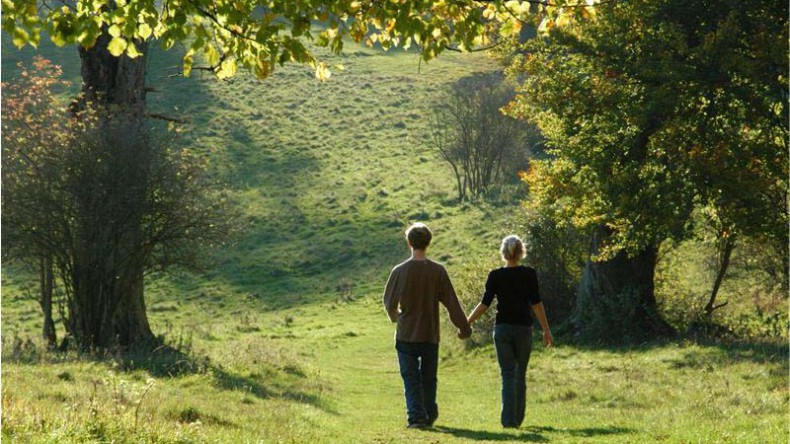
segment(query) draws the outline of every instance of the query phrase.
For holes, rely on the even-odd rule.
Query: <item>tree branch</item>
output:
[[[454,47],[449,45],[445,45],[444,48],[447,50],[457,52],[480,52],[492,49],[502,44],[502,42],[498,42],[494,44],[486,47],[472,49],[465,51],[457,47]]]

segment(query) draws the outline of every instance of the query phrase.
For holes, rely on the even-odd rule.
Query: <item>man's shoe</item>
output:
[[[432,427],[438,417],[438,415],[430,417],[429,416],[427,423],[428,421],[428,426],[430,426]]]
[[[407,428],[412,429],[424,429],[430,427],[430,425],[424,422],[412,422],[407,425]]]

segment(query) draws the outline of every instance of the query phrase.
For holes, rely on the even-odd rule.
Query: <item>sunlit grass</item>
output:
[[[504,430],[499,425],[498,369],[491,344],[462,354],[455,338],[444,336],[439,374],[440,417],[434,429],[426,431],[405,430],[404,403],[392,338],[393,330],[375,297],[368,296],[352,301],[339,300],[255,315],[253,320],[225,316],[214,331],[219,339],[195,336],[192,343],[193,356],[200,357],[190,372],[151,377],[150,363],[135,369],[113,364],[113,360],[90,361],[66,359],[62,362],[13,363],[6,354],[3,371],[3,435],[18,442],[94,442],[100,440],[123,442],[428,442],[502,441],[619,443],[624,442],[707,442],[784,443],[787,435],[787,354],[783,345],[707,346],[673,342],[618,349],[588,349],[560,344],[551,351],[536,345],[528,376],[528,415],[521,430]],[[191,318],[195,308],[183,308]]]

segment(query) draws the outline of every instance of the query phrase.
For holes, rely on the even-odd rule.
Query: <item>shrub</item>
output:
[[[538,276],[541,296],[550,324],[559,324],[569,318],[575,305],[576,287],[580,279],[587,249],[586,237],[578,230],[569,226],[562,227],[548,215],[536,210],[526,210],[523,229],[526,248],[526,262],[536,269]]]
[[[491,257],[486,259],[479,259],[465,264],[460,273],[453,277],[453,282],[461,304],[467,312],[467,316],[475,308],[482,298],[488,273],[495,268],[501,266],[501,262]],[[495,310],[491,309],[473,324],[473,333],[471,338],[467,342],[467,347],[477,347],[490,342],[491,334],[495,318]]]

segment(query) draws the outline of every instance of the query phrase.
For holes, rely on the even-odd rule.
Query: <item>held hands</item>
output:
[[[474,319],[472,319],[470,314],[470,317],[467,318],[467,322],[469,326],[469,329],[468,334],[464,335],[464,334],[461,329],[458,329],[457,337],[462,340],[466,339],[470,337],[472,333],[472,329],[471,326],[473,321],[474,323]]]

